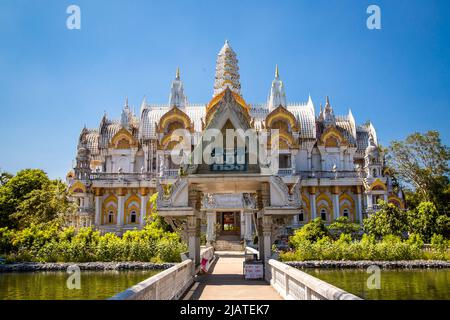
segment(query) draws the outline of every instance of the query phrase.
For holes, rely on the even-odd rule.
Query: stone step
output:
[[[234,241],[222,240],[217,240],[214,244],[214,246],[215,250],[220,251],[242,251],[243,249],[243,244],[240,243],[240,241],[232,240]]]

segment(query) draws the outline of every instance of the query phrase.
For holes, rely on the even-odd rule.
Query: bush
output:
[[[103,235],[91,228],[82,228],[77,231],[72,227],[61,229],[56,225],[33,225],[22,230],[9,230],[5,228],[0,229],[0,248],[6,255],[8,261],[66,262],[113,261],[173,262],[180,262],[180,253],[187,250],[186,245],[181,240],[177,233],[162,230],[158,222],[147,226],[142,230],[126,231],[121,238],[111,232]]]
[[[441,260],[445,260],[446,258],[447,250],[449,245],[449,241],[445,240],[445,238],[441,235],[434,234],[431,238],[431,247],[433,252],[432,257],[435,259]]]
[[[304,241],[314,242],[326,236],[329,236],[330,234],[328,230],[325,226],[324,221],[319,217],[306,224],[302,228],[298,229],[292,237],[290,237],[289,243],[295,248],[299,247]]]
[[[328,227],[334,238],[339,238],[341,234],[348,234],[354,237],[361,229],[360,225],[358,224],[353,223],[346,217],[343,216],[338,218],[330,225]]]
[[[298,244],[295,251],[281,253],[280,258],[284,261],[291,261],[296,260],[300,261],[313,260],[383,260],[387,261],[400,260],[410,260],[422,258],[422,245],[419,237],[414,237],[406,241],[402,241],[401,237],[390,235],[385,237],[380,241],[376,241],[374,235],[364,235],[360,241],[354,241],[349,234],[342,234],[336,241],[327,236],[323,237],[316,242],[306,241],[304,240]]]

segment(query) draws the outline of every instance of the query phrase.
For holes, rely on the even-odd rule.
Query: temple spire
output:
[[[185,107],[187,103],[187,99],[184,93],[184,89],[183,84],[180,78],[180,71],[179,67],[177,67],[176,76],[172,83],[171,88],[171,92],[169,98],[169,103],[170,107],[174,107],[183,108]]]
[[[271,111],[275,109],[281,105],[282,106],[286,108],[287,105],[285,91],[283,82],[280,80],[279,76],[279,72],[278,65],[276,65],[275,75],[275,79],[272,81],[272,85],[269,94],[268,103],[269,111]]]
[[[330,103],[329,96],[327,96],[326,99],[326,103],[323,114],[324,114],[324,119],[323,119],[326,125],[335,125],[335,121],[336,121],[333,109]]]
[[[214,88],[214,92],[213,96],[216,96],[222,92],[228,87],[232,91],[235,93],[240,94],[240,89],[241,89],[239,72],[238,61],[236,57],[236,54],[231,47],[227,39],[225,43],[219,53],[217,58],[216,65],[215,79]]]

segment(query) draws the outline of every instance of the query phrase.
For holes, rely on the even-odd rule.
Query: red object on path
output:
[[[207,266],[208,260],[204,258],[202,258],[201,263],[201,270],[206,273],[207,272],[206,268]]]

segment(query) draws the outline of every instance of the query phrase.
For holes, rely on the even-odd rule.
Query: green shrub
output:
[[[313,220],[305,225],[301,229],[296,230],[295,234],[291,237],[289,241],[290,245],[297,249],[303,242],[306,241],[314,242],[326,236],[329,236],[330,234],[328,230],[325,226],[324,221],[320,217]]]
[[[449,241],[448,241],[441,235],[433,234],[432,238],[431,236],[431,241],[432,257],[435,259],[441,260],[445,260],[447,255],[447,250],[449,245]]]

